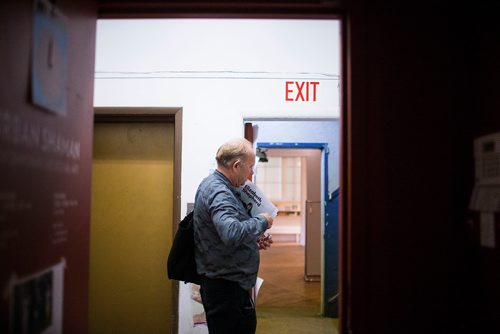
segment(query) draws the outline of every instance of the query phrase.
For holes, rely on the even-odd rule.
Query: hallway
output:
[[[320,307],[320,282],[305,282],[303,278],[304,274],[304,247],[296,244],[284,243],[276,243],[269,249],[261,252],[261,262],[259,276],[264,279],[257,301],[257,314],[258,320],[257,333],[261,334],[284,333],[338,334],[336,327],[337,319],[319,317]]]

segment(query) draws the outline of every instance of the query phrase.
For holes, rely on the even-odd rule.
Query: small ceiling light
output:
[[[267,154],[265,152],[268,150],[263,148],[257,147],[257,150],[256,155],[259,158],[258,162],[268,162]]]

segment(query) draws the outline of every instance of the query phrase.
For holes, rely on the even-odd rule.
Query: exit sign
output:
[[[317,102],[317,87],[320,83],[316,81],[286,81],[285,86],[285,101],[294,101]]]

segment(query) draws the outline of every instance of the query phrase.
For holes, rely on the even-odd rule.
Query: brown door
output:
[[[90,333],[169,333],[171,328],[172,298],[171,283],[166,277],[166,259],[172,238],[174,127],[173,123],[130,123],[96,123],[94,133],[94,147],[92,189],[90,280]]]

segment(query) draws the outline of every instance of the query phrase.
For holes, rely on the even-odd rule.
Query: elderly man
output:
[[[236,189],[244,184],[246,180],[252,176],[255,157],[251,143],[244,139],[234,139],[223,144],[216,153],[217,168],[214,173],[203,180],[197,190],[194,208],[194,224],[195,254],[198,273],[202,275],[201,286],[201,295],[210,334],[235,334],[256,333],[256,317],[255,308],[249,292],[256,282],[259,263],[259,249],[265,249],[270,245],[258,238],[272,226],[273,218],[266,212],[251,218],[243,202],[239,199]]]

